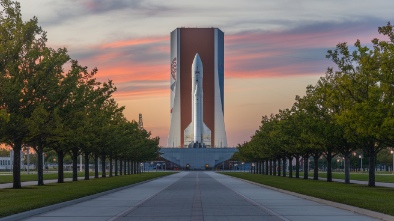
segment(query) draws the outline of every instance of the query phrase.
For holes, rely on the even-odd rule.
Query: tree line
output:
[[[95,177],[98,177],[98,158],[102,163],[102,177],[106,177],[106,164],[109,160],[110,169],[109,176],[128,173],[132,165],[136,168],[139,162],[154,159],[158,154],[159,137],[151,138],[151,134],[142,128],[134,121],[128,121],[123,115],[124,107],[119,106],[112,96],[116,89],[112,81],[100,82],[95,79],[98,69],[94,68],[90,70],[69,56],[66,48],[53,49],[46,45],[47,39],[46,33],[38,24],[38,19],[34,17],[27,21],[22,21],[21,8],[19,2],[8,0],[1,0],[0,31],[0,143],[5,143],[11,146],[14,151],[13,164],[13,188],[21,188],[20,171],[20,152],[25,147],[32,147],[37,154],[38,178],[38,185],[43,185],[43,151],[48,150],[53,150],[57,153],[58,169],[58,182],[64,182],[63,169],[63,159],[66,154],[70,154],[73,162],[73,180],[77,182],[77,157],[82,154],[85,159],[85,179],[89,179],[89,158],[93,157],[96,169]]]
[[[304,178],[308,180],[308,159],[313,156],[314,162],[314,179],[318,180],[318,160],[322,157],[327,160],[327,181],[332,181],[332,158],[339,154],[345,159],[345,182],[350,183],[350,156],[356,152],[362,151],[364,156],[368,157],[369,164],[368,168],[369,174],[368,186],[375,186],[375,177],[376,155],[383,150],[388,151],[394,147],[394,38],[393,26],[389,23],[385,26],[379,27],[378,32],[382,35],[384,40],[372,39],[371,46],[363,46],[358,39],[352,47],[345,43],[339,43],[334,50],[328,50],[326,57],[332,61],[336,67],[331,67],[327,69],[325,76],[321,77],[316,84],[307,86],[305,96],[296,96],[295,102],[291,108],[281,110],[276,114],[262,117],[261,125],[249,141],[237,146],[239,150],[235,157],[244,161],[256,162],[258,173],[280,175],[282,170],[282,175],[286,177],[286,160],[292,162],[294,158],[296,162],[295,168],[296,177],[299,178],[300,158],[304,159]],[[292,166],[289,171],[289,177],[293,177]]]

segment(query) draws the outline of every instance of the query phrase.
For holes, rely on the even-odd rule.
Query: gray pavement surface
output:
[[[24,181],[26,182],[21,182],[21,186],[32,186],[37,185],[37,181]],[[13,187],[13,183],[3,183],[5,184],[0,184],[0,189],[11,188]],[[57,179],[53,179],[51,180],[44,180],[44,184],[53,183],[57,183],[58,181]],[[72,181],[72,178],[64,178],[64,180],[65,182]],[[85,178],[83,177],[78,177],[78,180],[82,180]],[[95,177],[93,176],[89,177],[91,178]]]
[[[375,182],[375,186],[384,187],[394,188],[394,183]],[[365,185],[368,185],[368,181],[351,180],[350,179],[350,183]],[[331,179],[335,182],[339,182],[343,183],[346,181],[343,179]],[[319,180],[328,180],[325,178],[319,178]],[[313,177],[309,177],[312,179],[313,179]]]
[[[182,172],[151,181],[76,204],[50,211],[41,210],[41,213],[25,220],[33,221],[60,220],[60,221],[99,220],[123,221],[128,220],[202,220],[206,221],[215,220],[320,220],[351,220],[364,221],[376,219],[345,210],[277,191],[255,184],[213,172]]]

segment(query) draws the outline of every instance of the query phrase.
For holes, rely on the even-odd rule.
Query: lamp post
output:
[[[245,172],[245,163],[243,162],[241,163],[243,168],[243,172]],[[393,154],[393,156],[394,156],[394,155]]]
[[[363,172],[362,161],[363,156],[360,154],[359,157],[361,161],[360,166],[360,171]]]
[[[391,150],[390,153],[392,154],[393,158],[392,172],[394,175],[394,150]]]
[[[30,147],[26,147],[27,153],[27,173],[30,174]]]
[[[340,163],[339,165],[340,159],[337,159],[337,169],[339,167],[338,171],[339,169],[340,171]]]
[[[345,158],[343,156],[342,161],[342,167],[344,171],[345,169],[345,164],[344,166]]]
[[[55,168],[56,160],[56,158],[53,158],[53,162],[54,162],[53,168]]]

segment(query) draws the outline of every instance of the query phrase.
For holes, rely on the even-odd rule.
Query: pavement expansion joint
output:
[[[204,220],[204,216],[203,212],[201,196],[200,183],[199,177],[198,174],[200,173],[196,173],[195,186],[194,194],[193,199],[192,213],[192,217],[191,220],[193,221],[197,221]]]

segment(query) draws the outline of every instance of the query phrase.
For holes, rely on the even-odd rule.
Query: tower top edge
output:
[[[199,30],[204,29],[216,29],[223,32],[220,28],[214,27],[185,27],[181,26],[183,27],[177,27],[174,31],[179,29],[182,30],[186,30],[197,29],[201,29]]]

